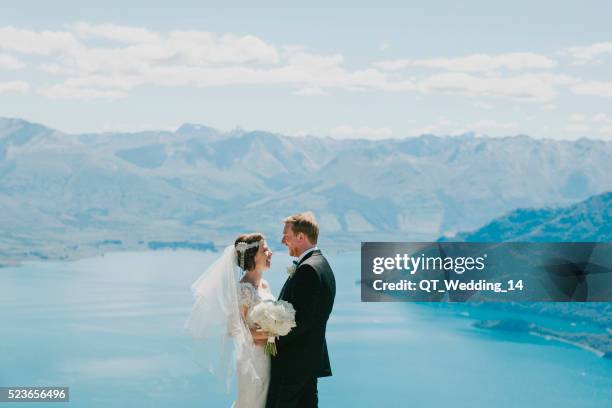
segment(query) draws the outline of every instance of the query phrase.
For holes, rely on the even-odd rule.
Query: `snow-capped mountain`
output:
[[[322,226],[323,243],[356,247],[360,241],[429,239],[473,229],[518,207],[564,206],[612,189],[612,143],[599,140],[557,141],[518,136],[495,139],[470,135],[451,137],[425,135],[415,138],[380,140],[339,140],[315,137],[292,137],[261,131],[236,131],[224,133],[202,125],[187,124],[174,131],[70,135],[19,119],[0,119],[0,224],[3,230],[0,247],[4,257],[52,248],[72,246],[105,239],[121,239],[125,244],[151,239],[183,239],[225,243],[240,231],[258,230],[268,234],[276,244],[283,216],[305,210],[314,210]]]

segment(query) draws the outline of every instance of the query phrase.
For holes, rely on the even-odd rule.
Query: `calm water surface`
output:
[[[0,386],[70,386],[71,403],[46,404],[54,407],[229,407],[232,397],[220,391],[213,380],[191,360],[190,342],[181,328],[193,302],[188,288],[217,254],[184,251],[119,253],[73,262],[31,263],[20,267],[0,269]],[[329,256],[338,281],[338,293],[333,314],[328,326],[328,340],[334,376],[319,381],[320,407],[327,407],[536,407],[609,407],[612,400],[612,362],[572,346],[533,337],[484,331],[471,327],[475,319],[508,317],[500,312],[470,310],[461,305],[428,306],[402,303],[360,303],[359,287],[354,283],[359,277],[359,256],[355,253]],[[290,258],[277,252],[266,276],[276,293],[280,290]],[[529,317],[533,321],[564,328],[569,323],[552,319]],[[40,407],[46,405],[19,403],[17,407]]]

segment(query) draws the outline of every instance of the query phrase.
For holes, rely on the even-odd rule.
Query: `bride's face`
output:
[[[255,256],[254,261],[255,259],[255,268],[263,271],[270,267],[271,263],[272,252],[268,246],[266,241],[264,240],[262,245],[260,245],[258,251]]]

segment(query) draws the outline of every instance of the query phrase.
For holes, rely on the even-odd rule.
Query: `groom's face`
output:
[[[286,223],[283,230],[283,235],[282,242],[288,249],[289,255],[297,258],[300,254],[299,248],[300,242],[298,236],[293,232],[291,224]]]

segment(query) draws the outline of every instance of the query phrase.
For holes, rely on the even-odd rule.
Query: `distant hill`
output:
[[[612,242],[612,191],[591,197],[586,200],[570,206],[564,207],[536,209],[518,209],[496,219],[482,227],[472,232],[461,233],[451,238],[444,238],[440,240],[475,242],[508,242],[512,241],[539,242]]]
[[[536,209],[519,209],[499,218],[472,232],[460,233],[453,237],[440,238],[441,241],[488,242],[612,242],[612,191],[591,197],[574,205],[563,207]],[[524,311],[569,319],[577,322],[586,321],[597,325],[608,331],[612,328],[612,302],[525,302],[521,303],[511,302],[485,302],[481,304],[472,303],[473,306],[516,311]]]
[[[526,136],[490,138],[468,134],[456,137],[427,135],[411,138],[372,141],[360,139],[338,140],[311,136],[292,137],[261,131],[221,132],[203,125],[185,124],[175,131],[152,131],[133,133],[68,134],[19,119],[0,118],[0,259],[30,258],[32,253],[53,258],[70,255],[71,247],[82,251],[91,243],[122,241],[123,247],[145,248],[149,241],[209,242],[223,246],[239,232],[255,230],[267,233],[273,246],[278,245],[281,219],[300,210],[314,210],[322,224],[321,244],[327,248],[357,248],[360,241],[391,240],[431,240],[439,236],[474,229],[517,208],[565,206],[612,189],[612,142],[584,139],[576,141],[539,140]]]

